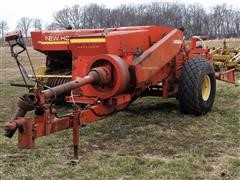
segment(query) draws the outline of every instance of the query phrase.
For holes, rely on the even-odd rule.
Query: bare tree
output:
[[[112,18],[110,14],[111,12],[111,10],[102,5],[95,4],[91,4],[84,7],[83,6],[82,21],[82,26],[86,28],[90,28],[109,27],[111,21],[110,19]]]
[[[42,30],[42,20],[37,18],[35,18],[34,20],[33,18],[33,23],[32,24],[35,31],[40,30]]]
[[[49,24],[47,24],[45,25],[45,29],[48,30],[55,30],[59,29],[59,25],[54,22],[53,22]]]
[[[122,5],[115,8],[107,8],[104,6],[96,4],[91,4],[81,7],[78,4],[71,7],[65,8],[57,12],[54,16],[54,21],[52,24],[54,28],[65,28],[71,25],[74,29],[83,28],[97,28],[141,25],[159,25],[175,27],[184,27],[185,31],[185,36],[188,38],[194,35],[208,35],[211,37],[235,37],[240,35],[240,10],[238,9],[233,10],[232,8],[225,5],[217,5],[207,10],[197,4],[187,5],[179,3],[157,2],[152,3],[135,5]]]
[[[71,7],[72,8],[67,7],[55,13],[53,17],[54,17],[54,24],[59,27],[62,28],[66,28],[70,26],[75,29],[77,29],[81,28],[82,22],[82,9],[79,5],[75,5]]]
[[[234,11],[234,18],[232,22],[233,22],[233,24],[235,31],[235,33],[239,38],[240,34],[240,13],[238,11]]]
[[[33,20],[31,18],[27,17],[23,17],[18,21],[17,28],[22,31],[23,35],[26,37],[28,37],[30,29],[31,29]]]
[[[0,20],[0,31],[1,37],[3,40],[5,32],[8,30],[8,26],[6,21],[2,20],[1,22]]]

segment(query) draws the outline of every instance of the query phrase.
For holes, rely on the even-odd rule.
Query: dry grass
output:
[[[240,149],[239,145],[240,135],[239,128],[240,130],[240,86],[229,85],[222,83],[218,83],[217,93],[215,102],[212,111],[206,115],[199,117],[184,115],[179,112],[179,105],[175,99],[163,100],[159,98],[144,98],[135,102],[126,110],[118,113],[99,122],[93,123],[86,127],[80,129],[80,149],[81,161],[75,166],[69,165],[69,160],[72,155],[71,130],[67,130],[36,140],[36,149],[30,150],[21,150],[16,147],[17,140],[16,136],[10,140],[0,135],[0,179],[236,179],[240,177]],[[7,84],[11,81],[19,80],[19,74],[13,61],[6,53],[2,53],[1,66],[1,81],[0,98],[0,126],[4,123],[1,121],[9,119],[16,106],[13,103],[18,95],[23,94],[26,90],[19,88],[11,87]],[[42,57],[37,57],[40,55],[35,53],[34,61],[36,65],[42,64]]]
[[[211,40],[205,41],[207,47],[208,46],[209,48],[218,47],[222,47],[223,45],[224,39],[220,39],[222,40]],[[230,39],[226,39],[227,46],[229,47],[236,48],[240,48],[240,38],[232,38]]]
[[[17,68],[15,60],[11,57],[9,48],[7,47],[0,47],[0,67],[1,71],[0,78],[0,83],[4,83],[4,84],[14,80],[22,78],[20,76],[20,74],[18,68]],[[29,51],[31,55],[31,58],[35,66],[36,67],[44,65],[44,59],[45,57],[38,52],[33,50],[32,48],[29,48]],[[20,55],[21,59],[22,59],[21,62],[25,67],[29,67],[27,69],[29,73],[31,73],[29,63],[27,60],[27,57],[25,53],[22,55]]]

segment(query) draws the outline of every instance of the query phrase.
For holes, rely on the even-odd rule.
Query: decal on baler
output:
[[[70,43],[105,43],[106,41],[106,39],[104,38],[79,38],[77,39],[70,39]]]
[[[50,45],[63,44],[69,44],[69,42],[67,41],[39,41],[40,44],[46,45]]]
[[[173,40],[173,44],[183,44],[183,41],[181,40]]]
[[[75,39],[70,39],[70,43],[72,44],[85,43],[105,43],[106,41],[106,39],[104,38],[77,38]],[[61,44],[69,44],[69,41],[39,41],[40,44],[46,45]]]

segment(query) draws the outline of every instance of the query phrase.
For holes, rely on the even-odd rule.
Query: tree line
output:
[[[92,4],[82,7],[78,5],[75,5],[71,7],[67,7],[59,11],[54,14],[54,22],[51,24],[50,29],[64,28],[70,25],[75,29],[84,28],[113,27],[143,25],[148,25],[152,24],[175,27],[184,27],[187,36],[198,35],[208,35],[213,38],[230,37],[235,37],[240,35],[240,13],[239,9],[234,9],[225,5],[217,5],[207,10],[201,6],[196,4],[189,5],[174,3],[155,2],[155,3],[132,5],[122,5],[113,9],[108,8],[102,5]]]
[[[203,8],[202,6],[197,4],[187,5],[179,3],[153,2],[153,3],[134,5],[124,5],[114,8],[107,8],[105,5],[91,4],[85,6],[75,5],[70,7],[66,7],[54,13],[52,22],[44,28],[48,30],[63,29],[70,27],[74,29],[95,28],[104,28],[113,27],[130,26],[153,25],[158,25],[176,27],[182,27],[185,29],[185,33],[187,37],[194,35],[209,35],[210,38],[223,38],[236,37],[240,36],[240,9],[235,9],[224,4],[214,6],[208,9]],[[26,37],[31,29],[38,30],[43,29],[42,21],[39,19],[32,19],[27,17],[23,17],[18,21],[17,28],[21,30]],[[6,31],[7,23],[2,25],[2,21],[0,21],[0,30],[1,36]]]

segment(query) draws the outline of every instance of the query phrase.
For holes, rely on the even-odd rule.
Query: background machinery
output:
[[[227,44],[226,40],[223,41],[223,45],[224,46],[215,48],[215,47],[210,50],[210,55],[213,57],[211,58],[214,64],[216,72],[217,71],[221,71],[221,69],[235,69],[239,70],[240,68],[240,49],[238,48],[232,48],[227,46]]]

